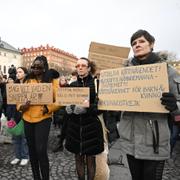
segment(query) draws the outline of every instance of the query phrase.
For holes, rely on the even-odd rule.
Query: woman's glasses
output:
[[[44,67],[40,66],[31,66],[31,69],[35,69],[40,70],[44,69]]]
[[[85,64],[78,64],[74,67],[79,68],[81,67],[84,68],[89,66]]]

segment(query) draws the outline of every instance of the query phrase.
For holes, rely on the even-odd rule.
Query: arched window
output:
[[[6,66],[4,66],[4,74],[6,74]]]

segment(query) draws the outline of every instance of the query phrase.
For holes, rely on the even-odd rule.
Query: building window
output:
[[[4,74],[6,74],[6,66],[4,66]]]
[[[16,55],[14,53],[14,57],[16,60]]]
[[[6,53],[4,53],[4,56],[6,56]]]

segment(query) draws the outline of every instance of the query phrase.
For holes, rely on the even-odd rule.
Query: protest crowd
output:
[[[124,67],[123,76],[133,74],[129,81],[137,80],[141,73],[155,73],[160,69],[158,64],[164,64],[167,71],[167,76],[161,74],[168,83],[168,88],[157,85],[151,88],[151,93],[148,87],[149,82],[155,76],[143,76],[146,80],[147,84],[141,93],[141,97],[145,98],[149,97],[157,99],[157,108],[155,103],[153,108],[144,105],[144,109],[139,110],[135,109],[121,109],[120,106],[127,106],[133,108],[140,105],[139,101],[131,101],[127,99],[117,102],[112,103],[111,96],[107,96],[107,101],[102,103],[101,99],[106,91],[101,90],[106,82],[103,78],[109,73],[103,73],[99,72],[94,62],[85,57],[78,58],[75,68],[76,70],[67,76],[60,75],[58,71],[50,68],[46,57],[42,55],[35,58],[31,65],[30,70],[25,67],[15,67],[13,64],[9,69],[7,78],[1,71],[0,79],[0,160],[3,161],[4,155],[1,150],[5,147],[12,155],[7,164],[10,172],[12,167],[30,168],[30,179],[39,180],[60,179],[61,175],[57,174],[52,177],[51,158],[50,153],[56,155],[56,157],[68,156],[69,163],[73,162],[74,175],[68,179],[91,180],[113,180],[110,166],[115,165],[119,168],[118,176],[119,180],[160,180],[165,179],[163,175],[167,164],[172,160],[172,164],[176,158],[174,151],[179,145],[180,123],[180,76],[176,70],[166,63],[166,59],[159,53],[154,52],[154,47],[155,39],[150,33],[145,30],[138,30],[131,36],[130,43],[134,55],[124,63]],[[88,98],[80,105],[73,101],[73,94],[70,100],[74,103],[65,105],[56,102],[61,99],[56,95],[63,90],[63,92],[77,88],[88,88]],[[25,85],[29,89],[34,86],[45,91],[45,86],[50,92],[44,96],[39,94],[32,96],[32,100],[27,98],[22,102],[15,102],[12,95],[9,90],[15,88],[21,90]],[[130,93],[130,87],[120,91],[113,91],[112,87],[108,93],[114,92],[119,98],[124,93]],[[114,146],[119,147],[115,150],[124,154],[113,159],[110,154]],[[129,173],[126,178],[121,178],[121,168],[125,163]],[[148,72],[142,71],[141,67],[148,67]],[[137,84],[133,91],[142,91],[142,88],[137,88]],[[0,162],[0,169],[3,169],[3,162]],[[110,105],[116,108],[105,109]],[[39,99],[44,99],[39,103],[35,100]],[[180,164],[175,163],[174,166],[180,167]],[[16,179],[18,178],[12,175],[11,179]],[[121,69],[116,74],[120,76]],[[112,85],[107,83],[108,89]],[[66,168],[70,164],[64,163]],[[63,157],[61,161],[67,161]],[[80,90],[76,91],[79,96]],[[155,110],[160,106],[160,110]],[[57,166],[62,166],[57,162]],[[23,175],[19,179],[25,178]],[[155,91],[161,92],[155,94]],[[128,68],[132,68],[131,72]],[[12,103],[8,103],[11,99]]]

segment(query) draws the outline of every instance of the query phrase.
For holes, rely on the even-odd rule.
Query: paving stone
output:
[[[53,147],[55,146],[58,140],[57,136],[59,133],[59,129],[52,127],[50,133],[48,149],[48,152],[50,164],[50,180],[77,180],[77,177],[75,169],[74,155],[64,149],[63,152],[59,152],[55,153],[52,152]],[[0,143],[0,180],[32,180],[32,174],[31,170],[30,163],[26,166],[22,167],[18,165],[11,165],[10,162],[14,157],[13,152],[13,148],[12,144],[4,144]],[[111,148],[109,156],[111,160],[109,167],[110,167],[110,180],[131,180],[131,178],[127,162],[126,157],[122,152],[118,144],[114,144]],[[175,150],[174,154],[172,159],[166,161],[164,170],[163,175],[163,180],[180,180],[180,141],[178,141]],[[118,159],[118,162],[115,160]]]

